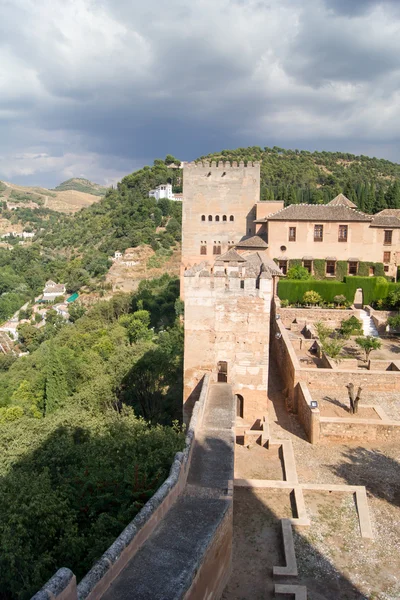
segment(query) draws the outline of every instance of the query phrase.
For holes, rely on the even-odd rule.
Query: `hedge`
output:
[[[298,280],[280,280],[278,286],[278,295],[281,300],[288,300],[289,304],[301,303],[305,292],[311,290],[318,292],[325,302],[332,303],[335,296],[340,295],[344,295],[349,302],[353,302],[357,288],[363,288],[363,301],[364,305],[387,297],[389,293],[396,290],[400,291],[400,284],[390,283],[385,280],[381,277],[368,277],[350,276],[345,278],[345,282],[340,282],[333,280],[308,280],[304,281]]]

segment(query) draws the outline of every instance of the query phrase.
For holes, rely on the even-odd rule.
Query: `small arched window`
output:
[[[224,214],[222,220],[226,222],[227,220],[227,216],[225,215]]]
[[[208,221],[212,221],[212,215],[209,215],[208,217]]]
[[[206,220],[206,216],[204,215],[202,215],[201,218],[202,221],[205,221]]]
[[[216,215],[215,217],[215,221],[219,222],[220,218],[219,215]]]
[[[234,221],[234,217],[235,216],[231,215],[229,220],[232,222]]]

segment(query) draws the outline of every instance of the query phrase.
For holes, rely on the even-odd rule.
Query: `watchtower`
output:
[[[246,167],[244,162],[207,162],[191,163],[184,166],[183,179],[182,252],[182,264],[181,275],[189,267],[202,261],[213,261],[219,254],[223,254],[245,236],[255,235],[255,207],[260,195],[260,164],[249,162]]]

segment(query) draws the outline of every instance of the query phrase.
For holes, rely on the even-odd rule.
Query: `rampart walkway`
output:
[[[234,407],[231,386],[219,383],[211,385],[205,409],[202,426],[197,434],[185,491],[134,557],[102,596],[102,600],[173,600],[193,598],[219,597],[227,579],[227,566],[230,562],[232,538],[232,494],[234,459]]]

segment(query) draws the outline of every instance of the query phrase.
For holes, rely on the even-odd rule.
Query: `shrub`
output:
[[[387,322],[391,329],[399,329],[400,327],[400,312],[399,314],[393,317],[389,317]]]
[[[289,305],[289,301],[287,299],[283,299],[282,301],[281,299],[281,307],[284,308],[288,307]]]
[[[320,321],[315,324],[315,328],[317,332],[318,338],[320,339],[321,343],[322,345],[326,339],[331,335],[332,331],[332,330],[327,327],[321,322]]]
[[[337,306],[344,305],[346,301],[346,296],[342,295],[344,294],[341,294],[334,296],[333,300],[334,304],[339,305]]]
[[[290,268],[287,273],[287,279],[290,280],[307,280],[311,278],[310,274],[306,268],[300,265],[298,265]]]
[[[333,359],[337,359],[343,347],[344,342],[337,338],[329,339],[330,338],[326,339],[322,345],[322,348],[326,355]]]
[[[303,302],[304,304],[315,305],[322,303],[322,297],[316,292],[312,290],[308,290],[310,291],[305,292],[303,298]]]
[[[341,321],[340,333],[344,338],[349,339],[351,335],[354,335],[362,333],[362,322],[353,315],[348,319]]]

